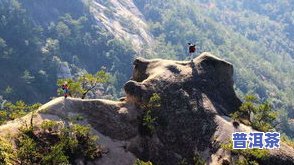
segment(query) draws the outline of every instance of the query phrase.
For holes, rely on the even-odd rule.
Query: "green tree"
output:
[[[149,100],[147,104],[142,105],[142,110],[143,108],[144,112],[142,119],[142,125],[144,129],[148,132],[146,133],[152,135],[155,131],[156,130],[157,118],[155,115],[155,113],[156,109],[160,108],[161,104],[160,106],[161,99],[158,93],[153,93]]]
[[[233,119],[237,119],[245,121],[250,122],[250,115],[258,110],[256,110],[257,108],[255,104],[257,100],[257,97],[253,95],[246,95],[244,99],[244,101],[240,107],[239,110],[232,114],[231,116]]]
[[[253,122],[252,123],[252,127],[260,130],[265,132],[268,131],[274,127],[273,121],[277,118],[277,113],[272,110],[272,106],[267,101],[261,104],[257,107],[257,111],[254,114]]]
[[[58,54],[60,48],[59,47],[59,40],[50,38],[47,38],[46,41],[45,46],[43,46],[41,50],[43,54],[50,55],[50,56],[57,55],[57,52]]]
[[[253,95],[246,95],[244,101],[238,111],[234,112],[231,116],[234,120],[239,120],[246,124],[250,125],[254,128],[261,131],[268,131],[273,128],[273,123],[277,116],[277,113],[273,111],[272,107],[268,101],[262,102],[258,101],[257,97]]]
[[[4,94],[7,95],[11,94],[13,91],[13,89],[9,86],[8,85],[4,91]]]
[[[110,77],[105,71],[101,70],[102,71],[98,71],[95,75],[91,74],[88,73],[73,79],[58,79],[57,84],[59,86],[60,86],[65,82],[69,83],[68,84],[71,95],[75,97],[80,97],[83,99],[85,98],[88,93],[100,84],[108,82]],[[59,94],[60,93],[63,91],[59,90]]]
[[[31,75],[31,73],[27,70],[26,69],[23,73],[23,76],[21,78],[28,84],[30,84],[35,78],[35,77]]]
[[[62,22],[58,22],[58,25],[57,23],[56,28],[57,36],[63,39],[64,38],[69,37],[67,36],[71,35],[71,31],[69,27],[64,23]]]

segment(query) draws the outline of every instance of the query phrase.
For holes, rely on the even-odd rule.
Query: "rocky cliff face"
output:
[[[152,36],[148,30],[148,27],[144,18],[142,14],[132,0],[112,0],[108,1],[98,0],[94,0],[89,2],[90,11],[98,22],[98,24],[106,29],[118,38],[130,42],[135,50],[138,52],[140,52],[143,46],[146,45],[150,46],[153,40]]]
[[[223,149],[220,145],[229,141],[233,132],[240,131],[245,131],[247,132],[254,131],[249,127],[242,124],[235,128],[227,115],[235,110],[240,106],[241,102],[237,97],[233,89],[233,66],[229,63],[214,56],[208,53],[203,53],[192,61],[176,61],[156,59],[152,60],[148,60],[139,58],[134,61],[134,68],[132,80],[128,81],[125,85],[125,89],[127,96],[120,101],[98,100],[83,100],[71,98],[67,99],[59,98],[51,101],[40,108],[34,120],[36,125],[45,120],[56,120],[64,122],[69,122],[68,118],[78,114],[84,116],[84,120],[80,124],[89,124],[93,127],[93,132],[100,137],[99,143],[107,150],[101,158],[92,162],[96,164],[133,164],[136,158],[146,160],[150,160],[156,164],[164,164],[168,165],[179,164],[184,161],[189,164],[193,164],[195,157],[202,158],[208,164],[229,164],[236,156]],[[263,164],[294,164],[294,149],[282,143],[280,150],[272,150],[268,158],[257,160]],[[143,106],[147,103],[150,97],[153,93],[157,93],[160,97],[160,107],[152,110],[155,120],[154,131],[148,134],[142,125],[142,116],[145,114]],[[18,120],[7,123],[7,124],[0,127],[0,136],[4,136],[8,132],[15,132],[20,125]],[[29,120],[29,116],[25,116],[22,120]]]
[[[140,155],[146,155],[145,151],[149,152],[149,157],[162,163],[159,158],[165,157],[165,161],[172,162],[179,162],[185,158],[189,162],[193,162],[193,155],[201,153],[205,153],[207,158],[217,150],[214,146],[216,143],[211,140],[216,138],[218,133],[223,133],[219,130],[220,123],[223,118],[219,115],[226,115],[238,109],[241,103],[234,93],[232,75],[233,77],[233,68],[231,64],[215,57],[208,53],[204,53],[192,61],[187,62],[163,60],[151,60],[137,59],[134,63],[134,70],[133,79],[126,83],[125,88],[127,95],[127,101],[129,97],[136,104],[141,104],[149,98],[152,93],[159,93],[162,99],[162,108],[155,114],[160,122],[156,129],[156,139],[143,137],[140,142],[142,146],[147,146]],[[147,148],[151,146],[158,146],[155,148]],[[149,144],[144,144],[147,140]],[[158,149],[159,145],[163,148]]]
[[[135,51],[140,52],[143,46],[144,47],[150,46],[153,41],[153,38],[149,31],[147,24],[142,14],[132,0],[111,0],[107,1],[103,0],[80,0],[76,1],[64,0],[65,1],[49,0],[36,1],[34,2],[25,0],[22,3],[27,10],[30,15],[37,24],[46,25],[45,27],[52,23],[57,21],[60,16],[64,16],[66,14],[70,14],[73,18],[77,18],[81,16],[85,15],[89,13],[97,21],[96,25],[109,32],[118,39],[132,43],[132,47]]]

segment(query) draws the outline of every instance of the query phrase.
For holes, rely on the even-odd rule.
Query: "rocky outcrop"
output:
[[[193,159],[199,155],[209,164],[223,164],[230,163],[232,158],[231,153],[222,149],[221,144],[228,142],[231,138],[232,133],[237,131],[252,132],[252,128],[241,124],[237,127],[234,127],[231,120],[228,115],[238,109],[241,104],[233,89],[233,66],[229,63],[216,57],[209,53],[203,53],[191,61],[176,61],[156,59],[154,60],[147,60],[139,58],[134,61],[134,68],[132,80],[128,81],[125,85],[125,89],[127,96],[127,100],[135,104],[140,105],[147,102],[152,93],[158,93],[161,97],[161,108],[155,112],[157,122],[155,134],[150,137],[140,135],[130,141],[130,150],[138,156],[146,160],[150,160],[159,164],[178,164],[183,161],[193,165]],[[257,161],[262,164],[281,164],[294,163],[294,149],[283,145],[280,150],[272,150],[269,158]]]
[[[194,102],[197,107],[203,107],[205,100],[210,100],[210,102],[214,104],[214,109],[218,113],[227,115],[232,112],[238,109],[241,103],[239,99],[236,96],[233,87],[233,68],[231,64],[216,57],[208,53],[203,53],[192,61],[187,62],[166,60],[157,59],[153,60],[147,60],[139,58],[134,61],[133,79],[125,84],[125,90],[128,96],[136,98],[140,100],[146,100],[153,92],[161,93],[165,95],[169,93],[173,96],[182,94],[190,98],[186,101]],[[177,93],[170,93],[175,91]]]
[[[238,131],[251,132],[252,128],[242,124],[237,127],[234,126],[228,114],[237,110],[241,103],[234,91],[233,86],[233,65],[208,53],[204,53],[191,61],[177,61],[157,59],[149,60],[139,58],[134,61],[134,70],[132,79],[125,84],[126,98],[121,99],[121,101],[97,100],[85,100],[70,98],[66,99],[60,98],[54,100],[42,106],[39,110],[34,120],[36,125],[42,121],[47,119],[52,120],[60,120],[64,122],[69,122],[72,117],[78,114],[84,116],[83,124],[90,124],[97,135],[102,137],[100,143],[107,151],[100,159],[93,162],[95,164],[133,164],[136,158],[153,161],[156,164],[171,165],[185,162],[192,165],[196,158],[201,158],[208,164],[230,164],[237,156],[225,150],[220,145],[228,142],[231,138],[231,134]],[[262,164],[294,164],[294,149],[282,143],[280,150],[271,150],[269,157],[256,160]],[[160,107],[152,109],[155,120],[155,128],[152,134],[145,132],[142,123],[142,116],[145,114],[142,105],[146,105],[150,97],[153,93],[157,93],[160,97]],[[18,126],[16,120],[0,127],[0,136],[4,136],[5,132],[14,132]],[[28,120],[28,115],[22,119]]]

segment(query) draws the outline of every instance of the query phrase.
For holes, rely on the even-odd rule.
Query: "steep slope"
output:
[[[103,26],[99,26],[97,21],[89,10],[86,3],[79,1],[50,1],[46,0],[38,1],[16,1],[0,0],[0,11],[2,19],[0,25],[0,68],[1,70],[0,75],[5,81],[0,81],[0,94],[10,101],[23,100],[27,102],[44,102],[56,94],[56,82],[57,78],[67,78],[82,74],[86,72],[95,73],[102,67],[106,67],[107,71],[113,75],[112,84],[108,89],[114,97],[120,93],[115,88],[120,89],[131,73],[130,63],[135,54],[131,45],[126,41],[118,39]]]
[[[231,64],[208,53],[204,53],[192,61],[177,61],[156,59],[152,60],[147,60],[139,58],[134,61],[134,65],[133,78],[125,84],[126,97],[120,101],[98,100],[85,100],[70,98],[66,99],[62,98],[58,98],[44,105],[37,111],[37,115],[34,118],[35,125],[46,119],[60,121],[69,124],[76,115],[82,115],[85,119],[79,122],[82,124],[90,124],[94,132],[102,138],[98,143],[102,144],[107,151],[100,159],[95,160],[95,164],[108,164],[120,162],[119,164],[133,164],[136,157],[145,160],[150,160],[156,164],[165,164],[167,165],[178,164],[183,161],[189,164],[193,163],[195,156],[204,160],[209,164],[219,164],[232,162],[237,157],[225,150],[220,146],[230,140],[232,132],[241,131],[251,132],[252,128],[242,124],[235,127],[227,114],[236,110],[241,104],[240,100],[237,98],[233,89],[233,68]],[[256,158],[259,163],[266,164],[294,164],[294,149],[282,143],[280,150],[271,150],[268,157],[260,158]],[[154,131],[150,134],[142,124],[145,113],[144,106],[154,92],[160,96],[160,107],[151,109],[153,117],[156,118],[154,127]],[[20,120],[16,120],[0,126],[0,136],[5,136],[8,132],[15,133],[20,124]],[[30,115],[21,119],[29,121]]]
[[[112,0],[107,2],[99,0],[94,0],[89,3],[91,13],[92,13],[100,25],[104,26],[107,30],[120,39],[128,41],[132,44],[133,48],[138,52],[143,51],[142,48],[147,48],[153,42],[153,38],[149,31],[145,20],[143,16],[136,6],[132,0]]]
[[[69,13],[73,18],[77,18],[83,15],[91,15],[96,20],[95,25],[105,30],[110,33],[118,39],[129,42],[131,43],[133,48],[138,52],[142,51],[143,46],[146,47],[151,44],[153,39],[149,31],[145,20],[141,13],[135,5],[132,0],[123,1],[121,0],[102,1],[100,0],[81,0],[73,2],[68,0],[64,1],[50,1],[44,0],[35,2],[27,1],[23,1],[22,3],[29,13],[30,15],[37,24],[46,25],[48,26],[51,23],[57,22],[59,17]]]

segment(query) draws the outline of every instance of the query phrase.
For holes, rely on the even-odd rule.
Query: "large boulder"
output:
[[[233,88],[233,66],[229,63],[214,56],[209,53],[203,53],[192,61],[177,61],[157,59],[149,60],[138,58],[134,61],[134,68],[132,80],[128,81],[125,85],[125,90],[129,99],[139,103],[149,98],[150,94],[156,92],[165,95],[171,93],[173,96],[178,95],[173,92],[181,94],[181,92],[190,97],[185,101],[196,101],[198,107],[203,106],[203,99],[209,99],[214,105],[219,113],[227,115],[237,110],[241,103],[241,102],[236,95]]]

